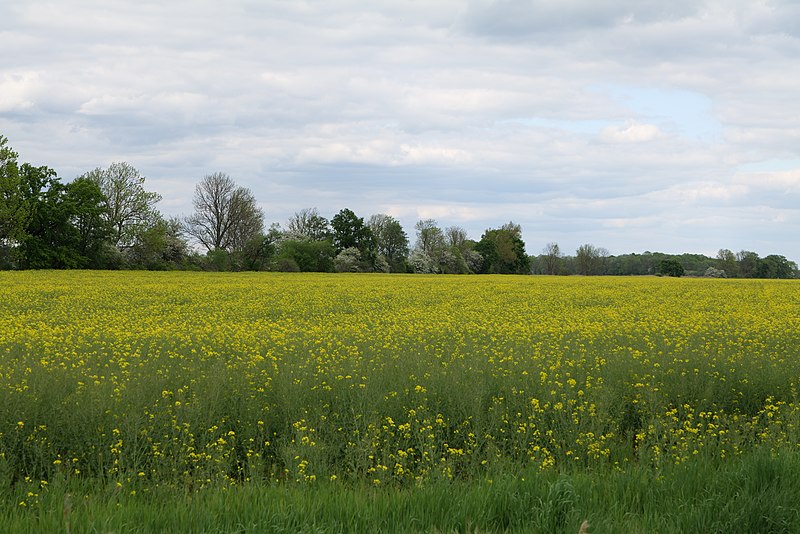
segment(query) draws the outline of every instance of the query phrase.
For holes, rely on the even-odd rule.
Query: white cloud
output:
[[[758,187],[777,189],[785,191],[800,191],[800,168],[786,171],[772,172],[748,173],[740,173],[735,176],[735,182]]]
[[[14,51],[0,63],[0,128],[24,161],[50,165],[67,178],[120,159],[136,165],[165,197],[162,207],[167,214],[187,213],[194,184],[206,173],[223,170],[252,189],[272,220],[280,221],[312,203],[330,216],[347,205],[363,216],[383,209],[399,216],[408,230],[418,217],[433,216],[444,226],[463,223],[476,239],[485,228],[513,220],[522,224],[530,252],[555,239],[566,249],[590,241],[619,253],[640,250],[715,250],[721,246],[778,252],[800,261],[796,238],[798,175],[795,168],[761,173],[760,162],[797,160],[800,137],[797,6],[792,2],[612,0],[488,0],[417,2],[335,0],[319,2],[68,0],[9,0],[4,3],[0,48]]]
[[[39,77],[37,73],[33,72],[24,72],[20,73],[4,73],[0,79],[0,113],[19,111],[23,111],[33,107],[35,98],[33,93],[38,91],[40,87]]]
[[[628,123],[622,126],[610,126],[603,129],[600,133],[600,138],[605,141],[613,143],[638,143],[652,141],[664,136],[657,126],[649,124]]]

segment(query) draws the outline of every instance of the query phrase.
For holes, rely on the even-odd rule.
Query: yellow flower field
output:
[[[614,469],[634,462],[655,468],[698,456],[725,459],[762,446],[777,450],[800,447],[800,285],[792,281],[713,280],[709,279],[278,274],[274,273],[0,272],[0,476],[42,487],[55,477],[103,477],[129,493],[159,484],[193,489],[261,480],[310,484],[320,480],[351,480],[377,485],[421,484],[431,477],[468,478],[492,470],[535,466],[541,469]]]

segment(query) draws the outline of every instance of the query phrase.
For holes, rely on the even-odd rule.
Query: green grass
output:
[[[590,523],[589,533],[652,532],[791,533],[800,531],[800,452],[754,451],[735,460],[724,462],[692,461],[657,472],[632,466],[622,470],[564,473],[525,470],[500,472],[489,478],[465,482],[438,480],[417,488],[389,489],[330,482],[307,486],[256,484],[206,489],[192,494],[157,488],[132,496],[94,482],[55,483],[40,495],[38,505],[28,508],[11,505],[15,496],[13,490],[3,496],[7,504],[0,513],[1,532],[196,532],[213,533],[248,532],[507,532],[577,533],[584,519]]]

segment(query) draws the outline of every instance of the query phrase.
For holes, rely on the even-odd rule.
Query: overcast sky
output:
[[[269,222],[284,223],[294,211],[316,206],[328,219],[345,206],[363,217],[382,212],[398,217],[414,242],[413,223],[422,218],[435,218],[441,226],[462,225],[473,239],[511,220],[522,225],[528,253],[537,254],[552,240],[569,254],[586,242],[615,253],[653,251],[715,254],[719,248],[781,254],[800,262],[800,3],[793,0],[411,0],[239,1],[3,0],[0,4],[0,129],[24,162],[53,167],[64,181],[119,160],[135,165],[147,178],[146,187],[163,195],[160,211],[168,215],[190,214],[193,188],[204,175],[221,170],[254,192]]]

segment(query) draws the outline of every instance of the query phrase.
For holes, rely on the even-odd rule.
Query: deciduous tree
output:
[[[359,250],[362,256],[373,248],[372,233],[369,228],[365,223],[363,218],[359,217],[350,209],[344,208],[332,218],[331,223],[333,230],[333,242],[337,254],[348,248],[355,248]]]
[[[204,177],[196,187],[193,199],[194,213],[185,220],[186,233],[195,239],[210,252],[223,251],[230,253],[240,250],[252,239],[263,231],[263,213],[249,189],[237,186],[230,176],[224,173],[214,173]]]
[[[562,263],[562,254],[558,243],[554,242],[550,242],[544,247],[542,255],[544,271],[544,274],[553,275],[560,274]]]
[[[374,236],[377,252],[384,257],[392,272],[404,272],[406,261],[409,251],[407,235],[398,220],[388,215],[382,214],[375,214],[370,217],[367,224]]]
[[[525,245],[521,238],[521,227],[517,224],[510,222],[498,229],[489,229],[485,231],[475,248],[483,258],[483,264],[482,271],[486,273],[511,274],[530,274],[530,268],[529,259],[525,251]]]
[[[138,170],[128,163],[124,162],[112,163],[107,169],[97,168],[83,175],[97,184],[104,196],[105,212],[104,217],[111,229],[110,240],[113,245],[123,248],[132,246],[139,233],[159,222],[160,217],[155,205],[163,198],[158,193],[145,191],[144,186],[145,178]]]
[[[598,275],[605,274],[605,270],[606,260],[609,254],[606,249],[589,244],[584,244],[577,249],[575,259],[577,273],[584,275]]]
[[[31,209],[29,200],[25,197],[20,179],[17,159],[19,155],[9,146],[6,138],[0,135],[0,246],[9,247],[16,246],[25,234],[25,228],[27,224]]]
[[[329,222],[325,217],[321,216],[316,208],[308,208],[299,211],[290,217],[287,228],[288,237],[294,239],[319,240],[329,239],[331,236],[331,231]]]

